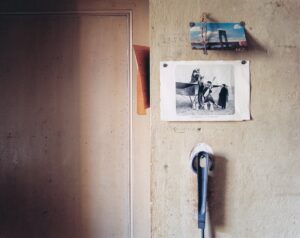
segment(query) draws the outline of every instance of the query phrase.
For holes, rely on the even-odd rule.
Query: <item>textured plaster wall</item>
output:
[[[152,218],[152,237],[157,238],[177,237],[182,238],[199,237],[196,220],[197,198],[195,177],[188,166],[187,160],[191,149],[196,143],[203,142],[210,144],[219,156],[216,160],[216,167],[209,185],[209,226],[207,230],[211,238],[293,238],[300,237],[300,135],[299,131],[300,109],[299,48],[300,30],[300,2],[296,0],[277,1],[269,0],[209,0],[150,0],[151,62],[151,113],[152,157],[151,180]],[[160,109],[159,62],[163,60],[223,60],[248,59],[251,63],[251,110],[252,120],[245,122],[160,122]],[[188,22],[200,20],[203,12],[210,13],[210,21],[231,22],[245,21],[250,47],[249,51],[237,53],[231,52],[209,52],[207,57],[199,51],[191,50],[188,37]]]

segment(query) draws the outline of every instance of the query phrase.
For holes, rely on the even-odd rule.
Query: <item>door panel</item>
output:
[[[129,28],[127,15],[57,15],[51,15],[13,15],[0,17],[0,92],[1,96],[0,105],[0,189],[7,192],[0,194],[0,237],[129,237],[129,123],[129,80],[128,76],[129,62]]]
[[[83,195],[86,199],[83,205],[85,213],[84,220],[88,221],[89,231],[94,235],[90,237],[100,237],[93,234],[100,234],[104,237],[128,237],[129,226],[129,202],[128,198],[129,188],[128,162],[129,157],[129,83],[127,79],[128,73],[128,48],[129,44],[128,40],[127,17],[106,17],[99,19],[95,17],[86,17],[81,20],[80,47],[80,85],[81,144],[81,151],[82,167],[81,176],[84,180]]]

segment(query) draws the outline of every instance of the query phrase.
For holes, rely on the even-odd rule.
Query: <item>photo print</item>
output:
[[[204,49],[205,47],[209,50],[223,50],[221,49],[230,50],[237,50],[246,49],[248,45],[246,38],[244,25],[241,23],[217,23],[195,22],[190,22],[190,38],[192,49]],[[205,41],[206,45],[203,45]]]
[[[249,70],[249,61],[170,61],[161,63],[161,119],[169,121],[238,121],[250,119],[249,103],[250,93]]]

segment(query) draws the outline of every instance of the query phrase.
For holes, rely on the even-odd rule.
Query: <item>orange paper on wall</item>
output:
[[[150,64],[149,66],[150,58],[150,48],[145,46],[135,45],[134,44],[134,49],[136,58],[137,66],[137,113],[140,115],[145,115],[146,113],[146,109],[150,107],[150,75],[149,70]]]

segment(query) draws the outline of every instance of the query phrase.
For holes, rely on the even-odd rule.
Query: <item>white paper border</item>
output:
[[[247,63],[243,64],[241,60],[236,61],[164,61],[160,62],[160,110],[161,120],[166,121],[241,121],[250,120],[250,82],[249,61],[244,61]],[[235,79],[235,110],[234,114],[230,115],[196,116],[186,115],[177,115],[176,110],[176,94],[175,71],[177,65],[195,65],[195,64],[200,66],[203,65],[231,65],[233,68],[233,72]],[[163,66],[167,63],[167,67]]]

